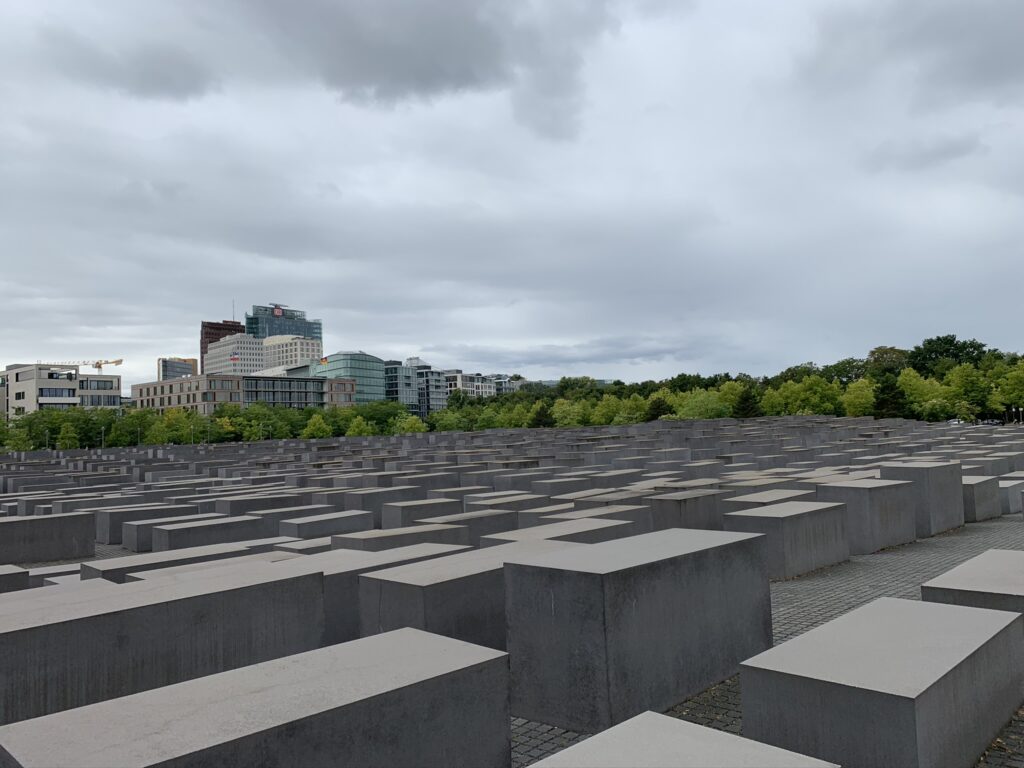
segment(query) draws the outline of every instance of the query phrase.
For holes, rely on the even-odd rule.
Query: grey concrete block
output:
[[[555,522],[481,537],[479,547],[486,547],[515,542],[546,539],[579,543],[596,543],[631,536],[637,532],[634,522],[591,518],[590,519]]]
[[[965,522],[976,522],[1000,516],[1002,512],[999,495],[999,481],[997,477],[978,475],[964,475],[962,479],[962,490]]]
[[[320,649],[0,728],[0,748],[10,765],[25,768],[120,766],[292,766],[314,768],[340,765],[375,766],[509,766],[510,759],[506,654],[411,629],[405,629],[380,636]]]
[[[672,768],[838,768],[832,764],[748,739],[714,728],[707,727],[653,712],[645,712],[533,764],[533,768]]]
[[[769,579],[787,579],[847,560],[850,553],[846,533],[846,510],[843,504],[822,502],[790,501],[726,514],[724,520],[725,530],[765,534],[766,540],[766,557]]]
[[[138,505],[102,508],[95,510],[95,536],[97,542],[105,544],[120,544],[122,540],[122,527],[125,522],[155,518],[199,513],[199,506],[191,504],[166,504],[154,502]]]
[[[468,529],[464,526],[435,524],[431,525],[420,524],[401,528],[366,530],[332,536],[332,549],[347,549],[367,551],[377,551],[425,543],[469,545]]]
[[[109,587],[92,592],[89,600],[40,595],[35,609],[0,615],[0,723],[15,722],[318,647],[324,632],[323,583],[318,575],[279,578],[252,573],[186,583],[140,582]]]
[[[600,731],[648,709],[663,710],[735,673],[740,661],[772,645],[771,604],[764,555],[764,536],[701,530],[672,529],[545,555],[508,559],[505,564],[508,641],[512,672],[512,714],[582,732]]]
[[[1024,492],[1024,479],[1004,479],[999,481],[1000,505],[1001,503],[1002,514],[1017,514],[1022,513],[1022,492]]]
[[[0,564],[36,563],[68,559],[85,559],[93,556],[95,552],[95,525],[92,511],[66,513],[59,515],[20,517],[0,517]]]
[[[437,498],[433,499],[419,499],[407,501],[385,503],[382,507],[380,517],[381,523],[380,527],[384,529],[407,527],[424,518],[429,518],[460,513],[463,509],[462,501],[458,499]]]
[[[273,564],[274,571],[286,574],[320,573],[323,578],[325,621],[323,645],[351,640],[360,636],[360,606],[359,575],[367,572],[467,551],[468,547],[445,544],[417,544],[409,546],[374,552],[354,550],[335,550],[302,556]]]
[[[628,521],[634,524],[633,535],[651,532],[654,528],[653,519],[653,511],[650,506],[629,504],[612,504],[553,513],[543,520],[552,523],[562,521],[589,519],[603,519]]]
[[[985,552],[925,583],[921,588],[922,600],[933,602],[1024,613],[1024,552],[992,549]]]
[[[551,552],[584,545],[558,541],[541,540],[514,543],[458,553],[410,564],[360,574],[360,631],[363,637],[408,626],[501,650],[506,648],[506,635],[504,563],[510,557]]]
[[[265,532],[263,521],[256,517],[242,516],[223,517],[192,522],[163,525],[154,527],[151,532],[151,544],[154,552],[234,542],[263,536]]]
[[[326,538],[328,550],[330,535],[373,529],[373,513],[365,510],[348,510],[350,511],[333,512],[293,519],[282,520],[279,524],[278,531],[280,535],[289,536],[303,539]],[[299,546],[299,542],[292,546]]]
[[[913,481],[915,485],[915,503],[916,537],[924,538],[964,525],[964,509],[961,465],[957,462],[943,462],[907,461],[903,462],[882,463],[880,467],[880,479]]]
[[[1024,682],[1024,618],[1020,614],[883,597],[744,662],[741,669],[744,734],[756,740],[841,764],[846,768],[886,765],[913,766],[971,766],[1019,706]]]
[[[666,494],[652,495],[649,500],[653,515],[654,530],[662,530],[670,528],[682,528],[712,530],[723,530],[722,518],[723,512],[718,499],[723,493],[713,490],[687,490]]]
[[[419,520],[417,524],[434,524],[457,525],[466,527],[468,542],[471,546],[479,546],[480,539],[485,536],[517,529],[518,521],[518,513],[510,510],[498,510],[485,509],[476,511],[466,512]]]
[[[134,552],[146,552],[152,550],[152,530],[155,526],[224,518],[224,516],[214,513],[202,515],[196,514],[159,517],[124,522],[121,526],[122,530],[120,538],[123,546],[127,549]]]
[[[819,501],[845,504],[847,512],[846,523],[847,538],[851,554],[869,554],[885,548],[907,543],[916,540],[915,486],[909,481],[866,479],[847,480],[817,485],[817,497]]]
[[[4,593],[18,591],[29,588],[33,586],[30,580],[30,571],[13,565],[0,565],[0,593]]]

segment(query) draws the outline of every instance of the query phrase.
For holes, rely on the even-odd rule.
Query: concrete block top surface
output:
[[[219,574],[203,580],[181,582],[156,580],[131,582],[108,589],[81,591],[73,602],[52,602],[40,600],[35,604],[26,604],[23,610],[0,614],[0,633],[13,632],[42,625],[71,621],[101,614],[111,613],[179,600],[216,592],[223,592],[287,578],[292,574],[275,574],[253,567],[250,571]]]
[[[825,502],[790,501],[744,510],[726,513],[729,517],[750,517],[783,518],[799,516],[809,514],[823,510],[843,507],[841,503]]]
[[[903,486],[910,485],[913,481],[903,480],[891,480],[866,477],[862,477],[823,483],[821,484],[846,488],[853,488],[874,489],[888,487]]]
[[[302,556],[274,564],[274,568],[283,572],[294,573],[321,572],[328,576],[348,572],[360,572],[376,568],[384,568],[395,563],[441,556],[467,551],[470,547],[458,545],[426,543],[388,549],[381,551],[348,550],[342,549],[326,551]]]
[[[916,698],[993,637],[1014,622],[1023,621],[1018,613],[892,598],[880,598],[743,662],[741,669],[748,667],[825,681],[841,685],[910,698]]]
[[[79,768],[159,764],[213,745],[233,741],[256,733],[504,657],[505,653],[414,629],[408,628],[294,655],[1,727],[0,743],[20,763],[34,765],[73,765]],[[54,739],[54,733],[74,733],[75,739]]]
[[[773,489],[756,493],[732,497],[724,500],[727,503],[738,503],[773,504],[780,502],[798,498],[805,496],[813,496],[815,491],[809,490],[799,490]]]
[[[538,768],[663,768],[836,768],[833,764],[721,731],[652,712],[645,712],[534,764]]]
[[[893,468],[905,468],[924,469],[944,467],[957,466],[960,462],[952,461],[926,460],[914,460],[910,461],[899,461],[883,462],[878,466]]]
[[[414,525],[399,528],[383,529],[374,529],[335,535],[335,538],[350,539],[373,539],[386,538],[414,533],[424,533],[452,529],[460,526],[445,524],[435,523],[431,524]]]
[[[991,549],[977,556],[925,583],[923,587],[940,588],[984,592],[994,592],[1020,596],[1024,596],[1024,551]]]
[[[565,549],[592,546],[585,544],[548,540],[534,540],[517,542],[463,552],[363,574],[364,577],[393,581],[415,586],[424,586],[498,569],[508,560],[513,558],[560,551]]]
[[[962,485],[972,485],[983,484],[988,482],[997,480],[997,476],[975,475],[962,475]]]
[[[505,532],[490,534],[484,538],[491,540],[505,540],[514,541],[534,539],[546,539],[577,534],[604,528],[610,528],[618,526],[631,526],[632,522],[593,518],[588,518],[579,520],[570,520],[539,525]]]
[[[608,574],[656,562],[762,537],[763,534],[672,528],[650,533],[598,543],[553,553],[513,557],[507,561],[518,565],[597,574]]]

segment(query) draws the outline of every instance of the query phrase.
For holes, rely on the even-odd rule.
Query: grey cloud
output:
[[[819,19],[818,36],[810,55],[802,63],[802,74],[822,92],[840,93],[850,87],[877,83],[902,71],[914,80],[916,104],[929,108],[969,102],[986,102],[1000,105],[1019,104],[1024,94],[1024,48],[1021,44],[1021,32],[1024,28],[1024,5],[1016,0],[870,0],[826,10]]]
[[[987,151],[987,147],[977,135],[963,135],[901,141],[884,141],[867,154],[865,165],[872,171],[896,170],[905,171],[920,171],[943,165],[956,160]]]
[[[81,35],[65,28],[47,26],[40,30],[39,37],[44,52],[66,76],[143,98],[184,100],[201,96],[216,86],[215,77],[202,63],[177,46],[157,41],[142,44],[132,43],[119,50],[111,51],[94,44]]]
[[[41,30],[42,54],[68,76],[142,97],[185,99],[203,95],[225,80],[283,83],[314,79],[350,103],[387,107],[409,100],[425,101],[456,93],[508,91],[515,116],[525,125],[547,138],[564,139],[577,136],[584,89],[581,74],[587,47],[603,35],[615,31],[621,14],[656,10],[613,0],[571,0],[510,3],[503,0],[306,0],[298,4],[270,0],[226,0],[216,3],[185,0],[177,4],[178,17],[165,23],[176,28],[187,50],[155,41],[136,43],[137,30],[125,28],[107,46],[94,43],[82,32],[50,26]]]

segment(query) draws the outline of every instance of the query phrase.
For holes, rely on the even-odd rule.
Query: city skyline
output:
[[[230,306],[275,300],[306,307],[324,322],[324,351],[362,349],[388,359],[420,355],[439,367],[518,372],[534,380],[576,375],[637,381],[688,371],[766,374],[806,360],[826,362],[947,332],[1015,350],[1017,246],[1022,237],[1019,115],[1024,59],[1014,33],[1024,21],[1020,3],[986,0],[983,13],[951,0],[742,2],[527,4],[516,14],[489,0],[421,3],[398,15],[375,3],[311,3],[285,20],[275,2],[142,4],[111,1],[94,10],[75,2],[5,4],[0,11],[0,58],[5,108],[0,116],[3,285],[8,296],[2,362],[124,357],[123,380],[146,380],[157,357],[194,355],[198,321],[231,317]]]

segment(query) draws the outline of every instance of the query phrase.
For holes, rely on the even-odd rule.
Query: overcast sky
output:
[[[636,0],[301,0],[174,0],[5,0],[0,6],[0,286],[4,293],[0,362],[124,357],[124,383],[154,379],[157,356],[196,356],[200,321],[225,319],[255,303],[281,302],[324,320],[326,352],[359,348],[386,358],[418,354],[435,365],[546,378],[572,374],[640,381],[685,371],[770,373],[805,360],[827,363],[884,344],[910,346],[928,336],[949,332],[1019,351],[1024,273],[1024,3],[1019,0]]]

